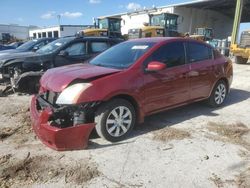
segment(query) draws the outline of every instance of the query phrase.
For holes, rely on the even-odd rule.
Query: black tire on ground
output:
[[[235,63],[238,64],[246,64],[248,60],[247,58],[244,58],[240,56],[235,56]]]
[[[228,88],[226,82],[223,80],[219,80],[214,87],[212,92],[208,100],[208,104],[212,107],[218,107],[222,105],[224,104],[222,103],[224,103],[228,93]]]
[[[135,110],[132,104],[126,100],[120,98],[116,98],[102,104],[97,110],[95,114],[96,131],[99,136],[111,142],[117,142],[122,140],[129,135],[129,134],[132,130],[135,124],[136,119],[136,115]]]
[[[23,82],[20,86],[21,86],[19,90],[21,92],[29,94],[37,94],[39,90],[40,86],[39,80],[40,82],[40,77],[35,76],[33,77],[29,77],[24,81]]]

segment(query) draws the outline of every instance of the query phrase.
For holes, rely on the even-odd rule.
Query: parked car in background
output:
[[[4,45],[0,44],[0,52],[4,50],[5,50],[9,49]]]
[[[39,80],[41,76],[46,70],[51,68],[56,67],[78,63],[82,63],[87,60],[100,53],[112,46],[122,41],[121,39],[117,39],[104,37],[77,37],[73,36],[71,37],[66,37],[58,39],[41,48],[34,53],[31,52],[21,53],[17,56],[6,59],[1,61],[0,68],[0,72],[2,75],[2,79],[6,82],[10,82],[13,89],[18,90],[16,91],[31,93],[38,92],[39,86]]]
[[[13,42],[7,45],[4,45],[10,49],[15,49],[22,45],[23,44],[25,43],[21,41],[19,42]]]
[[[95,128],[99,136],[109,141],[114,142],[124,139],[132,130],[136,122],[143,122],[145,116],[198,101],[207,100],[210,105],[214,107],[221,106],[224,102],[229,91],[233,75],[232,62],[223,56],[209,45],[205,43],[190,39],[178,38],[147,38],[123,42],[107,50],[93,59],[88,64],[80,64],[58,68],[48,70],[42,77],[39,95],[33,96],[30,109],[33,128],[40,139],[47,145],[52,148],[59,150],[83,148],[87,146],[89,134]]]
[[[4,56],[15,53],[26,52],[35,51],[46,45],[51,42],[55,40],[55,38],[42,38],[40,39],[36,39],[30,40],[24,43],[15,49],[11,49],[2,51],[0,51],[0,59],[6,58]]]
[[[0,51],[10,50],[11,49],[15,49],[24,43],[22,42],[13,42],[13,43],[6,45],[1,45],[0,43]]]

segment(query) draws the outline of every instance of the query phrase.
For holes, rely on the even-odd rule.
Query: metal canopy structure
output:
[[[207,10],[211,10],[219,12],[224,15],[229,17],[234,18],[234,24],[232,30],[232,44],[236,43],[236,40],[241,22],[242,23],[250,22],[250,0],[200,0],[202,1],[198,1],[180,5],[178,7],[194,8]]]
[[[176,6],[180,7],[195,8],[202,9],[207,10],[205,9],[216,11],[221,13],[229,17],[234,18],[235,14],[237,0],[201,0],[203,1],[199,1],[193,2],[195,1],[188,3],[184,3]],[[241,19],[241,23],[248,22],[250,22],[250,0],[244,0],[244,2]]]

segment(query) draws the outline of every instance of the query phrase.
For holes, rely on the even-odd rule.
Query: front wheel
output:
[[[216,84],[208,100],[209,105],[213,107],[217,107],[221,106],[224,102],[228,93],[227,89],[227,85],[226,85],[225,81],[221,80],[219,80]]]
[[[96,128],[97,134],[101,137],[107,140],[112,142],[116,142],[122,140],[130,133],[134,126],[136,117],[135,110],[132,104],[126,100],[122,99],[114,99],[108,102],[107,102],[100,106],[96,112],[95,116]]]

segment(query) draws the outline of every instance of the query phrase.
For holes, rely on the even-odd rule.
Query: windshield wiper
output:
[[[121,69],[122,67],[115,66],[111,65],[107,65],[99,63],[100,64],[94,64],[92,65],[98,66],[110,68]]]

